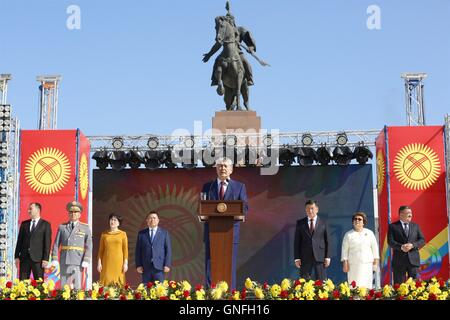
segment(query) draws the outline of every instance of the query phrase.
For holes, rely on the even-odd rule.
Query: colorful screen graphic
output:
[[[340,263],[342,237],[352,227],[351,216],[356,211],[364,211],[370,219],[367,228],[374,229],[372,169],[371,165],[352,165],[344,167],[335,166],[291,167],[281,167],[277,175],[269,176],[261,176],[259,168],[235,168],[232,178],[246,183],[249,200],[249,212],[245,223],[241,224],[237,277],[238,288],[249,277],[256,281],[274,283],[286,277],[298,278],[298,270],[294,267],[293,242],[296,220],[305,217],[304,202],[309,199],[318,200],[320,208],[319,216],[327,220],[331,236],[331,266],[328,270],[328,276],[334,281],[347,280]],[[154,209],[159,211],[161,216],[160,226],[168,230],[172,238],[173,259],[172,272],[166,277],[177,281],[185,279],[194,284],[204,283],[204,258],[203,227],[196,217],[200,191],[203,184],[215,178],[215,168],[200,168],[192,170],[180,169],[152,170],[94,170],[93,181],[93,212],[94,256],[96,258],[101,232],[108,228],[108,215],[113,212],[120,214],[124,219],[121,229],[127,232],[129,244],[129,270],[126,275],[128,284],[137,285],[141,280],[135,269],[134,262],[134,250],[138,231],[147,227],[145,221],[146,213]],[[94,281],[98,280],[99,274],[94,271]]]

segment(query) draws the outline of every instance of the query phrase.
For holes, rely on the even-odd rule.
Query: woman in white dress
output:
[[[343,270],[348,276],[348,283],[356,282],[356,286],[371,289],[373,281],[373,271],[377,269],[379,258],[379,254],[377,242],[374,233],[370,230],[363,227],[367,224],[367,216],[362,212],[357,212],[352,216],[353,228],[344,235],[342,246],[342,253],[341,260],[343,263]]]

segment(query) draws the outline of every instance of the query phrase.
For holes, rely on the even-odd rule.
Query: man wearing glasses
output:
[[[410,207],[405,205],[406,206],[400,206],[399,210],[400,220],[389,225],[388,232],[388,244],[393,250],[392,266],[393,270],[394,283],[399,284],[403,282],[410,277],[414,279],[418,278],[418,273],[420,265],[419,249],[425,244],[425,239],[421,230],[418,224],[411,222],[412,218],[412,211]]]
[[[79,221],[83,208],[79,202],[73,201],[66,205],[69,217],[69,222],[60,225],[58,229],[57,235],[54,243],[52,255],[53,260],[58,260],[58,252],[60,247],[60,265],[61,285],[62,289],[67,283],[72,289],[81,289],[82,285],[81,281],[82,273],[86,271],[91,261],[92,251],[92,238],[89,226]]]

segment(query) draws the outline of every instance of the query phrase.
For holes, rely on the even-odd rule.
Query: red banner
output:
[[[444,141],[444,126],[415,126],[413,127],[387,127],[387,163],[389,163],[386,173],[388,210],[380,209],[380,238],[381,243],[386,232],[382,233],[382,225],[386,226],[384,221],[394,222],[399,219],[398,208],[402,205],[409,205],[413,211],[413,220],[420,225],[426,240],[426,245],[420,250],[421,262],[421,277],[428,280],[434,276],[447,279],[449,275],[448,256],[448,222],[446,196]],[[379,203],[383,203],[383,188],[379,197]]]
[[[87,222],[88,202],[88,176],[89,142],[78,130],[21,130],[20,168],[20,202],[19,223],[30,218],[27,212],[28,207],[31,202],[39,202],[42,206],[41,217],[50,222],[52,229],[52,241],[54,241],[59,224],[69,221],[66,209],[67,203],[76,199],[82,203],[85,209],[81,217],[81,221]],[[59,270],[51,270],[45,275],[57,282],[59,279]]]

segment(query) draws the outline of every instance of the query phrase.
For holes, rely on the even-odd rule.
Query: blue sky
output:
[[[1,42],[0,73],[11,73],[13,78],[9,86],[8,100],[23,129],[36,129],[38,113],[38,84],[35,76],[43,74],[62,74],[58,123],[60,129],[80,128],[86,135],[147,134],[169,134],[178,127],[193,130],[194,120],[202,120],[208,129],[215,111],[223,108],[222,99],[209,84],[214,58],[204,65],[201,59],[214,43],[214,16],[225,14],[225,0],[112,1],[72,0],[10,1],[0,0],[0,36]],[[270,68],[262,68],[249,56],[254,71],[255,85],[251,89],[251,105],[262,118],[262,126],[267,129],[279,129],[283,132],[326,131],[358,129],[380,129],[385,125],[405,125],[403,72],[428,72],[428,78],[425,82],[426,124],[443,124],[444,116],[449,110],[450,39],[450,1],[446,0],[310,0],[233,0],[232,9],[238,24],[249,28],[256,39],[258,56],[272,64]],[[69,30],[66,26],[68,5],[78,5],[81,10],[81,30]],[[368,15],[366,11],[369,5],[378,5],[381,10],[381,30],[369,30],[366,25]]]

